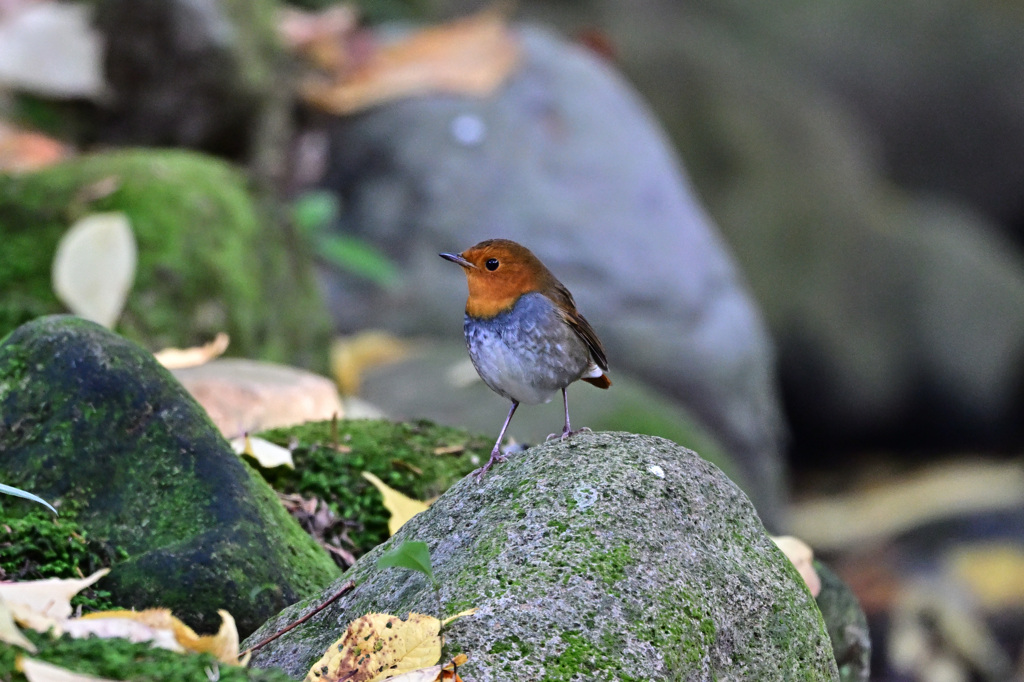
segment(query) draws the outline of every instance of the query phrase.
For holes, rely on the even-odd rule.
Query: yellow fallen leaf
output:
[[[125,615],[133,612],[119,611],[117,612],[102,612],[95,618],[85,617],[68,620],[63,625],[64,634],[76,639],[95,637],[103,639],[116,638],[124,639],[137,643],[149,643],[151,646],[181,653],[185,652],[185,648],[178,642],[172,629],[158,627]]]
[[[244,454],[253,458],[264,468],[273,468],[279,466],[284,466],[295,469],[291,451],[288,449],[260,438],[250,436],[246,433],[243,437],[232,439],[230,443],[234,451],[238,454]]]
[[[222,355],[229,346],[230,339],[227,333],[220,332],[215,335],[213,340],[201,346],[182,349],[178,348],[168,348],[155,352],[154,356],[160,364],[169,369],[178,369],[202,365]]]
[[[386,332],[371,330],[348,336],[337,337],[332,343],[330,350],[330,361],[331,373],[342,395],[351,396],[358,395],[361,383],[361,376],[366,369],[371,367],[399,361],[407,357],[410,351],[410,344],[395,336]]]
[[[101,636],[126,637],[135,641],[152,641],[159,647],[201,653],[210,653],[223,663],[238,665],[239,637],[233,617],[225,610],[217,611],[223,620],[219,631],[212,635],[197,635],[193,630],[171,614],[170,610],[157,608],[140,611],[117,610],[87,614],[66,624],[67,629],[75,636],[94,634]],[[115,634],[122,629],[130,634]],[[152,631],[152,636],[146,637],[147,631]],[[136,626],[126,628],[126,623]],[[135,635],[143,639],[134,639]]]
[[[453,682],[462,682],[462,678],[456,674],[456,667],[464,665],[468,661],[468,657],[464,654],[458,654],[452,661],[444,665],[440,664],[412,671],[388,678],[388,682],[443,682],[449,680]]]
[[[961,583],[970,587],[970,594],[986,609],[993,611],[1016,608],[1024,603],[1024,558],[1024,551],[1016,541],[968,543],[948,553],[943,562],[948,571]]]
[[[222,622],[218,632],[212,635],[199,635],[179,621],[176,635],[180,641],[188,650],[199,653],[209,653],[222,662],[233,665],[239,665],[240,642],[235,620],[228,611],[221,609],[217,612],[222,617]]]
[[[36,647],[21,631],[17,626],[14,620],[11,610],[3,600],[0,600],[0,641],[9,644],[20,647],[34,653],[36,652]]]
[[[475,614],[479,610],[475,607],[473,608],[467,609],[457,614],[451,616],[447,618],[442,621],[442,625],[447,625],[457,619]]]
[[[108,679],[74,672],[49,663],[26,657],[21,656],[16,659],[15,664],[16,669],[21,672],[29,682],[115,682]]]
[[[404,39],[381,48],[356,69],[335,75],[333,80],[308,81],[301,90],[307,102],[331,113],[346,114],[399,98],[438,92],[476,96],[486,96],[495,90],[515,68],[520,56],[519,44],[508,28],[503,14],[499,11],[489,10],[440,26],[423,29]]]
[[[70,601],[79,591],[88,587],[107,574],[110,569],[102,569],[83,579],[49,579],[32,581],[0,583],[0,598],[6,602],[17,622],[39,632],[45,632],[53,628],[60,634],[62,622],[69,618],[72,612]]]
[[[314,664],[305,678],[306,682],[376,682],[436,664],[441,655],[440,622],[436,618],[421,614],[410,613],[407,621],[388,614],[368,614],[352,622],[340,639],[330,646],[322,658]]]
[[[804,542],[798,538],[791,536],[772,536],[772,540],[794,565],[804,580],[812,596],[816,598],[821,591],[821,582],[813,563],[813,550]]]
[[[400,527],[417,514],[427,510],[428,506],[423,502],[410,498],[388,486],[372,473],[363,471],[362,476],[372,483],[382,495],[385,508],[392,513],[389,519],[389,534],[393,535]]]

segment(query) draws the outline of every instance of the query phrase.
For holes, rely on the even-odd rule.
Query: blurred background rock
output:
[[[424,339],[403,362],[362,372],[360,392],[397,417],[412,412],[491,431],[504,410],[465,387],[467,400],[456,404],[463,282],[434,255],[498,235],[518,238],[533,248],[569,286],[609,347],[614,380],[659,403],[650,430],[729,458],[768,523],[800,531],[856,590],[872,621],[876,679],[1008,679],[1018,670],[1024,636],[1024,482],[1020,464],[1024,319],[1024,12],[1017,3],[907,0],[831,3],[791,0],[767,8],[750,0],[521,2],[515,10],[522,65],[491,98],[433,95],[391,102],[348,116],[332,116],[302,103],[294,90],[304,71],[273,37],[275,2],[99,2],[93,24],[110,46],[84,88],[32,90],[4,69],[12,15],[0,27],[0,78],[8,84],[4,109],[10,121],[33,123],[79,149],[128,144],[188,146],[247,164],[263,190],[290,201],[326,187],[337,202],[315,240],[344,235],[370,250],[371,274],[320,256],[323,289],[337,332],[383,328]],[[457,0],[367,0],[358,7],[369,26],[390,19],[433,22],[474,13],[482,4]],[[518,440],[536,440],[558,423],[558,407],[533,408],[538,423],[511,429]],[[592,427],[632,428],[599,407],[582,419]],[[384,31],[346,28],[356,54]],[[310,238],[282,207],[276,218],[291,239]],[[584,406],[606,396],[573,390]],[[783,511],[787,489],[795,500],[788,520]]]

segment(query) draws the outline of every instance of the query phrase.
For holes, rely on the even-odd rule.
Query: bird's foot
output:
[[[567,439],[576,434],[583,432],[593,432],[589,427],[581,427],[580,429],[574,430],[563,429],[561,433],[555,433],[549,434],[546,438],[546,442],[557,438],[562,441]]]
[[[484,476],[493,464],[507,462],[507,457],[501,453],[497,446],[492,452],[488,461],[484,466],[474,471],[473,474],[475,481],[479,484],[482,480]]]

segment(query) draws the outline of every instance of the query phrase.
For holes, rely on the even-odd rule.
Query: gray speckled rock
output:
[[[476,682],[551,680],[593,680],[770,679],[837,680],[837,670],[821,614],[796,571],[767,536],[747,497],[718,470],[694,453],[661,438],[620,433],[592,433],[531,448],[492,470],[480,486],[467,477],[450,489],[429,510],[408,522],[392,539],[364,556],[342,579],[354,579],[359,587],[254,655],[255,667],[279,666],[292,676],[302,676],[353,619],[369,612],[435,612],[435,595],[423,576],[403,569],[376,569],[380,553],[406,540],[422,540],[429,545],[446,615],[474,606],[478,613],[453,622],[446,633],[449,650],[466,652],[471,658],[460,674]],[[319,600],[310,600],[285,610],[249,638],[254,642],[304,614]]]
[[[466,291],[463,275],[435,255],[440,251],[459,251],[485,238],[502,237],[519,241],[535,252],[569,288],[607,347],[612,378],[620,367],[676,397],[714,433],[755,484],[747,489],[766,522],[772,525],[781,517],[784,478],[779,456],[780,415],[772,382],[772,353],[765,327],[723,241],[693,192],[667,140],[645,104],[613,68],[589,52],[537,27],[516,27],[523,52],[522,65],[499,91],[484,99],[442,95],[405,99],[338,122],[333,131],[329,187],[341,195],[344,208],[340,230],[378,245],[400,264],[406,280],[399,288],[383,291],[355,278],[331,277],[332,310],[343,329],[383,326],[409,333],[428,332],[459,339]]]

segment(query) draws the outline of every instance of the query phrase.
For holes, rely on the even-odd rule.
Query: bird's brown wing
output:
[[[558,308],[566,322],[585,343],[595,363],[604,371],[608,370],[607,358],[603,346],[591,325],[576,308],[574,300],[571,294],[560,282],[553,289],[554,294],[552,298],[559,304]]]

